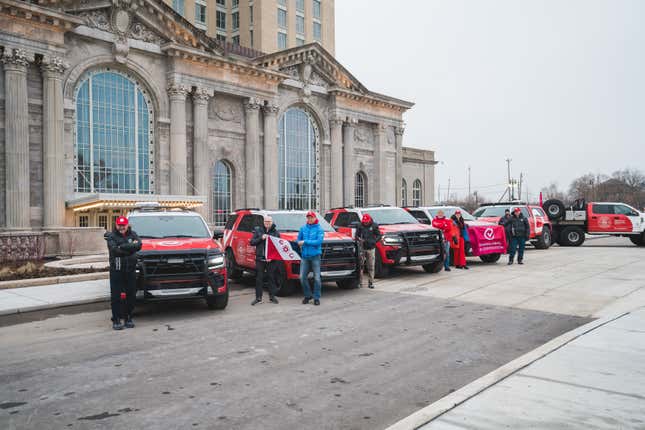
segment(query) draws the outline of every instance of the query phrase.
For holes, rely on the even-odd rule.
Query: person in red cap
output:
[[[375,256],[375,252],[376,245],[382,236],[378,224],[373,220],[369,214],[365,213],[362,218],[361,223],[356,232],[356,238],[362,246],[361,247],[363,255],[362,259],[365,263],[368,274],[368,288],[374,288]]]
[[[518,264],[523,264],[525,245],[526,241],[529,239],[530,233],[530,227],[528,221],[524,216],[520,208],[517,206],[514,210],[509,222],[511,231],[511,244],[509,250],[509,258],[508,265],[512,265],[513,263],[516,252],[518,257]]]
[[[444,271],[451,271],[450,267],[450,255],[451,245],[453,242],[453,233],[452,235],[453,225],[452,220],[445,217],[445,214],[443,210],[438,210],[436,216],[434,216],[432,222],[432,226],[442,231],[443,235],[443,242],[445,255],[444,258]],[[454,239],[458,241],[455,237]]]
[[[297,239],[297,242],[301,250],[300,280],[302,286],[304,295],[303,304],[307,304],[312,299],[312,295],[308,277],[309,273],[313,271],[314,281],[314,289],[313,293],[314,305],[320,305],[321,289],[321,265],[322,243],[324,239],[324,230],[319,224],[316,212],[310,211],[306,213],[306,224],[300,228]]]
[[[111,305],[113,329],[118,331],[124,328],[134,328],[132,317],[136,298],[136,276],[135,272],[137,261],[136,253],[141,249],[141,241],[137,234],[132,230],[126,217],[120,216],[116,221],[114,230],[105,234],[109,252],[110,274]],[[125,324],[121,323],[122,318]]]
[[[453,231],[453,237],[457,237],[457,241],[453,240],[452,249],[453,247],[454,261],[455,267],[459,269],[469,269],[466,263],[466,247],[468,246],[469,238],[467,228],[460,210],[458,208],[451,217],[454,226]],[[459,233],[454,234],[455,230]]]

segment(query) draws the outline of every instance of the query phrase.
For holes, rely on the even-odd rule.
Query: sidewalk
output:
[[[594,321],[554,340],[528,354],[481,378],[393,425],[389,430],[412,429],[434,430],[513,429],[645,429],[645,307],[614,318]]]

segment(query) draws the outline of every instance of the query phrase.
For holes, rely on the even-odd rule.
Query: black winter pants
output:
[[[256,283],[255,290],[257,299],[261,299],[263,294],[263,286],[266,278],[270,297],[274,297],[276,290],[276,282],[278,274],[280,261],[275,261],[275,260],[268,262],[261,260],[256,260]]]
[[[113,322],[119,319],[124,319],[128,316],[131,316],[135,306],[136,298],[136,275],[134,271],[118,271],[110,270],[110,277],[111,302],[112,320]],[[122,291],[126,293],[126,299],[123,304],[120,296]]]

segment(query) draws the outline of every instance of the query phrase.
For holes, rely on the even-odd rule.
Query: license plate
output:
[[[178,259],[174,258],[176,259],[168,259],[168,264],[182,264],[184,263],[184,259]]]

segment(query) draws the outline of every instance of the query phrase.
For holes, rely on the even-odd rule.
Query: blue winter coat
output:
[[[308,259],[320,255],[322,252],[322,245],[324,238],[324,229],[317,223],[315,224],[306,224],[300,228],[297,239],[297,241],[304,241],[304,243],[301,247],[301,258]]]

